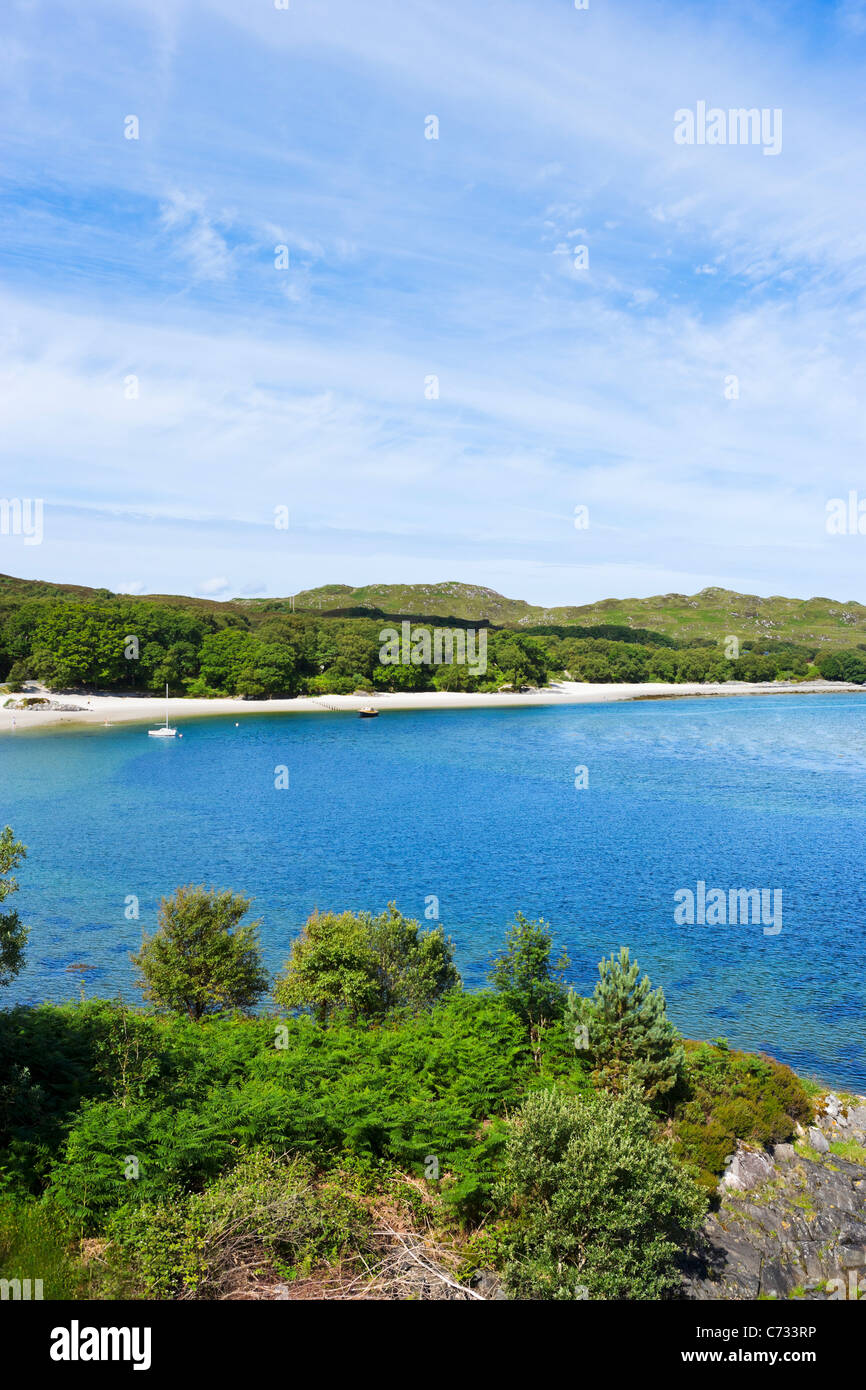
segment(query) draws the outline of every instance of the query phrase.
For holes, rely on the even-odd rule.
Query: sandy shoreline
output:
[[[761,695],[866,692],[866,687],[820,681],[798,684],[775,683],[671,684],[664,683],[620,684],[558,682],[543,690],[520,693],[476,694],[421,692],[353,696],[333,695],[264,700],[246,700],[238,698],[201,699],[175,698],[169,699],[169,718],[173,724],[195,717],[286,713],[355,712],[367,705],[381,710],[460,709],[590,703],[695,697],[728,697]],[[164,721],[165,700],[158,696],[58,693],[31,691],[27,694],[43,693],[65,709],[38,711],[13,711],[3,707],[7,697],[0,697],[0,732],[15,732],[59,726],[112,725],[124,723],[158,724]]]

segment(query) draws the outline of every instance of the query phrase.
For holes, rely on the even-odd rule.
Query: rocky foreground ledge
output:
[[[848,1105],[832,1094],[825,1097],[813,1127],[797,1127],[797,1142],[780,1144],[768,1151],[739,1144],[721,1180],[719,1208],[707,1220],[700,1244],[684,1259],[684,1297],[691,1299],[853,1299],[866,1295],[866,1097],[856,1097]]]

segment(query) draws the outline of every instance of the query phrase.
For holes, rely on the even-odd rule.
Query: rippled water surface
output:
[[[328,714],[189,720],[182,741],[150,741],[141,725],[15,734],[0,740],[1,817],[29,847],[16,904],[31,926],[27,967],[3,1001],[73,998],[80,986],[69,965],[87,963],[87,994],[136,996],[128,953],[155,924],[157,899],[180,883],[204,882],[241,889],[254,898],[269,968],[278,969],[304,919],[314,907],[381,909],[389,900],[423,920],[427,895],[436,895],[467,984],[479,985],[515,908],[547,918],[570,955],[575,986],[589,991],[600,956],[628,943],[655,983],[663,984],[676,1023],[690,1036],[723,1036],[836,1082],[866,1089],[866,696],[839,694],[483,710],[389,711],[376,720]],[[760,926],[677,926],[673,893],[700,880],[710,886],[782,889],[783,931],[766,936]],[[124,919],[125,899],[140,899],[141,921]],[[274,789],[275,767],[289,768],[289,790]],[[588,768],[589,787],[574,788],[577,766]]]

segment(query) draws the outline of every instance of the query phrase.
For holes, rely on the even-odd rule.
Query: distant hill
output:
[[[488,622],[492,625],[523,629],[574,624],[583,626],[612,625],[648,629],[678,640],[719,639],[730,633],[746,640],[751,638],[852,646],[866,641],[866,605],[820,597],[802,600],[779,596],[759,597],[710,586],[693,596],[672,593],[648,598],[608,599],[585,605],[545,607],[506,597],[491,588],[452,581],[433,584],[394,585],[373,584],[356,587],[335,583],[295,594],[294,609],[323,615],[334,614],[406,616]],[[26,598],[51,596],[86,599],[111,596],[109,590],[67,584],[23,580],[0,574],[0,599],[19,601]],[[236,598],[225,601],[175,595],[141,595],[140,600],[213,611],[289,611],[291,598]],[[139,596],[124,596],[134,603]]]
[[[853,645],[866,638],[866,606],[853,601],[839,602],[822,596],[805,600],[774,596],[765,598],[712,587],[692,596],[673,593],[641,599],[607,599],[586,605],[543,607],[508,598],[488,588],[454,582],[426,585],[368,585],[358,588],[333,584],[295,595],[296,607],[324,611],[364,607],[391,613],[407,613],[480,620],[485,618],[494,625],[527,627],[578,624],[585,626],[611,624],[652,630],[680,639],[707,637],[715,640],[728,634],[805,642],[842,641]]]
[[[224,611],[228,607],[239,607],[245,600],[231,600],[227,603],[196,596],[156,594],[140,595],[125,594],[116,596],[111,590],[64,583],[37,580],[31,581],[0,574],[0,604],[4,600],[19,602],[34,598],[78,599],[88,601],[117,597],[121,597],[131,602],[143,601],[170,606],[212,611]]]
[[[529,623],[541,620],[548,610],[531,606],[524,601],[505,598],[493,589],[456,582],[433,584],[401,585],[378,584],[353,588],[347,585],[330,585],[302,592],[295,596],[296,607],[324,612],[349,608],[372,608],[381,612],[453,617],[469,620],[487,619],[491,624],[504,626]]]

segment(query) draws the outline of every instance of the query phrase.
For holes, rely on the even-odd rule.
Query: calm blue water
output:
[[[76,998],[80,985],[67,966],[87,963],[87,994],[137,996],[128,954],[155,925],[157,899],[180,883],[208,882],[252,895],[269,967],[278,970],[297,931],[312,908],[382,909],[389,900],[423,921],[426,896],[435,894],[467,984],[480,984],[515,908],[547,919],[571,957],[573,983],[589,992],[599,958],[626,943],[666,995],[676,1023],[690,1036],[723,1036],[840,1084],[866,1090],[866,698],[840,694],[467,711],[386,712],[377,721],[325,714],[188,720],[183,740],[158,743],[137,726],[14,734],[0,739],[0,826],[8,820],[28,847],[17,905],[32,928],[26,968],[4,1001]],[[676,926],[673,894],[702,880],[710,886],[781,888],[784,930],[767,937],[759,926]],[[125,899],[140,898],[141,921],[124,920]],[[288,791],[273,787],[277,764],[291,772]],[[589,788],[574,789],[575,766],[589,767]]]

